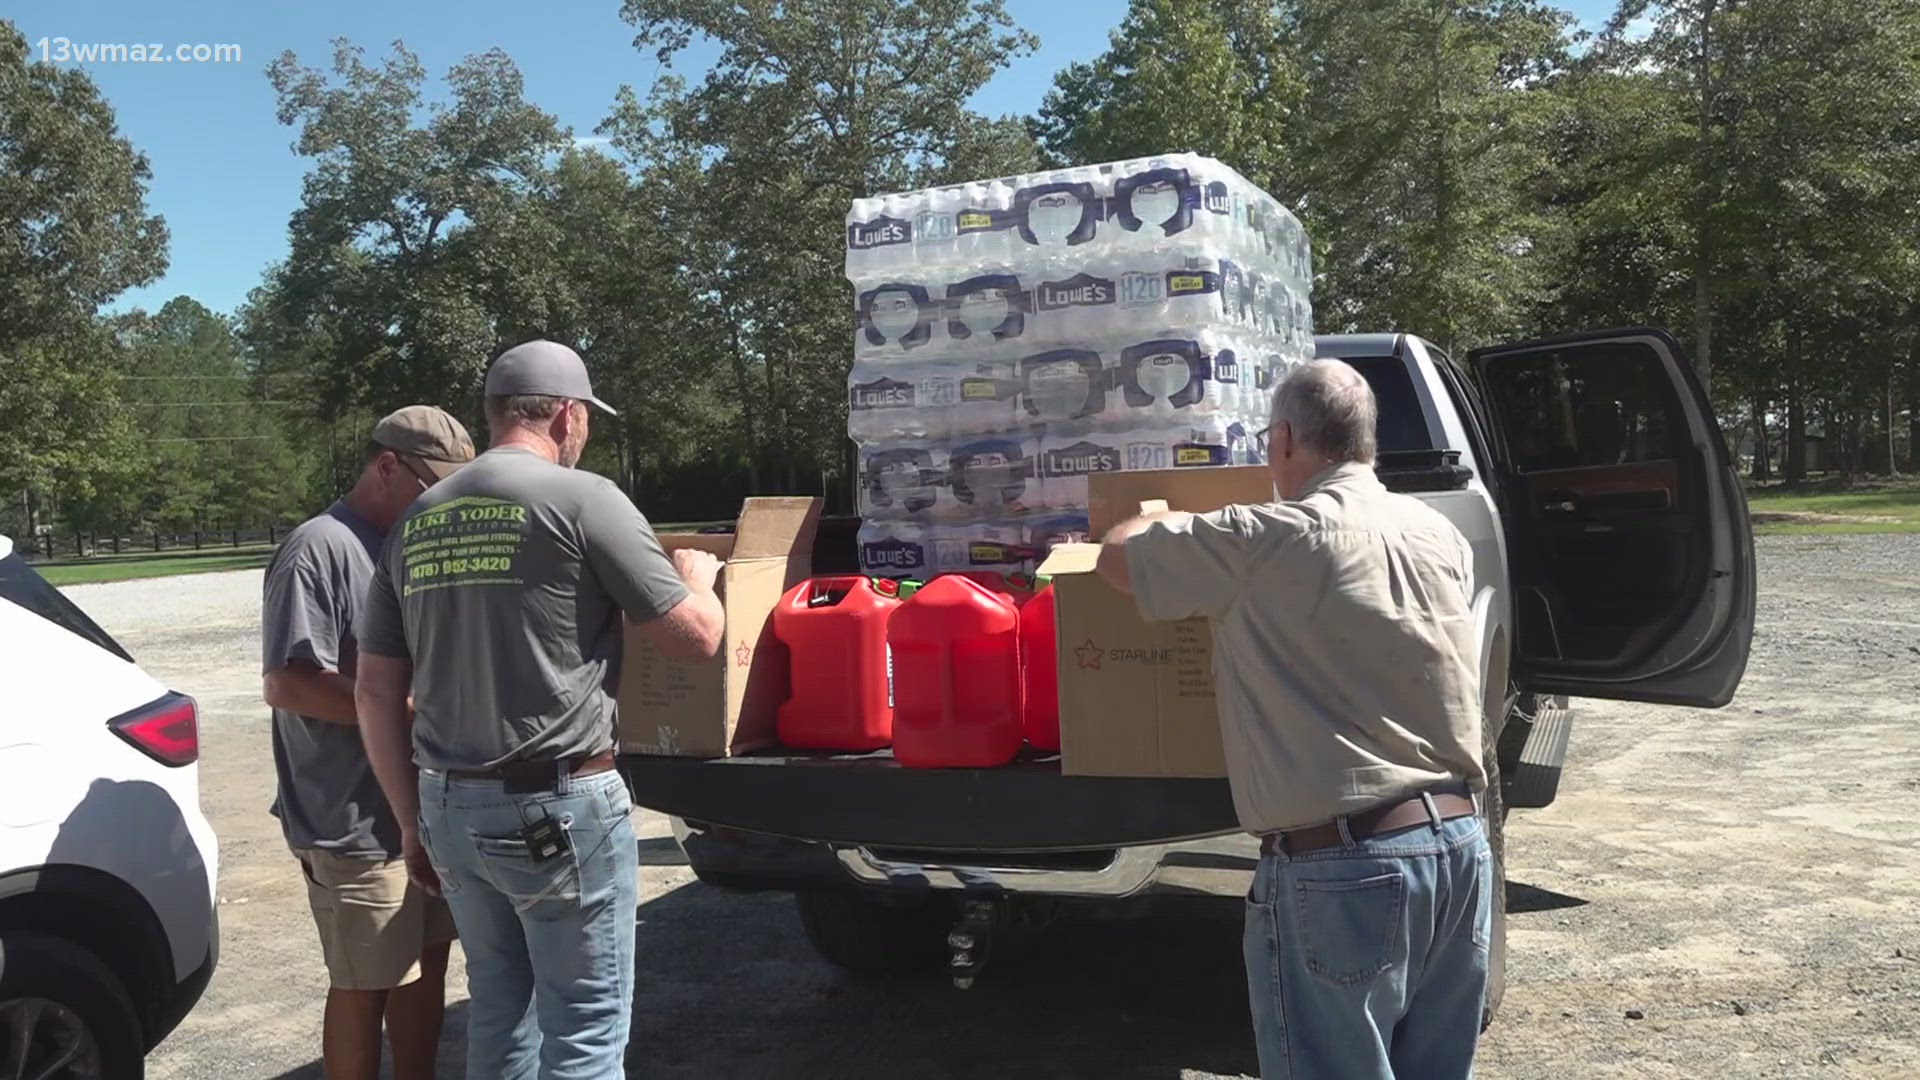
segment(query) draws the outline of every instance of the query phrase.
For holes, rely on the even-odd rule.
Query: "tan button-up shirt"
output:
[[[1483,790],[1478,643],[1472,613],[1472,554],[1467,540],[1443,515],[1416,499],[1388,492],[1368,466],[1349,463],[1322,472],[1299,501],[1227,508],[1177,523],[1159,522],[1127,542],[1126,556],[1138,609],[1150,621],[1205,616],[1212,622],[1214,672],[1230,780],[1239,819],[1250,832],[1261,833],[1315,824],[1452,780]]]

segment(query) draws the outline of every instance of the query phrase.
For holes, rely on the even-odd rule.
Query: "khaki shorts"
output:
[[[348,990],[386,990],[412,983],[421,976],[419,961],[424,948],[453,941],[457,937],[451,914],[444,901],[411,885],[403,861],[341,856],[317,849],[295,850],[307,882],[309,898],[333,988]]]

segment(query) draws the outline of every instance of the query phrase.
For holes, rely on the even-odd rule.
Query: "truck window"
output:
[[[1405,360],[1392,356],[1341,358],[1364,376],[1375,393],[1378,407],[1377,442],[1382,453],[1436,449],[1435,443]]]
[[[1613,354],[1595,363],[1594,347],[1497,359],[1499,379],[1489,379],[1514,469],[1521,473],[1666,460],[1677,457],[1685,447],[1676,445],[1668,420],[1674,413],[1672,390],[1653,350],[1606,346]]]

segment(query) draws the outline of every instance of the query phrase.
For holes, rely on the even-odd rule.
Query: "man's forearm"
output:
[[[358,722],[354,678],[337,672],[292,666],[267,673],[263,680],[263,697],[268,705],[318,720],[350,726]]]
[[[1132,594],[1132,586],[1126,551],[1127,541],[1159,522],[1190,517],[1188,513],[1163,511],[1135,516],[1112,527],[1103,538],[1096,571],[1113,587],[1124,593]]]
[[[411,759],[412,715],[407,703],[411,672],[407,661],[362,654],[357,675],[355,695],[362,738],[373,771],[403,832],[411,833],[417,830],[418,810],[417,770]]]

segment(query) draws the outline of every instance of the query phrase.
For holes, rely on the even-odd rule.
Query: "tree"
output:
[[[1119,28],[1111,33],[1108,51],[1091,62],[1075,63],[1057,75],[1031,128],[1051,164],[1065,166],[1189,151],[1218,158],[1276,195],[1297,178],[1288,166],[1285,141],[1306,89],[1275,4],[1212,0],[1134,0]]]
[[[1285,33],[1306,81],[1306,95],[1287,156],[1302,219],[1318,242],[1316,322],[1323,330],[1388,329],[1419,332],[1451,352],[1528,331],[1535,308],[1547,290],[1540,254],[1554,224],[1543,212],[1542,193],[1555,167],[1545,139],[1562,105],[1553,85],[1567,61],[1569,15],[1537,0],[1364,0],[1295,0],[1283,4]]]
[[[1276,0],[1248,5],[1211,0],[1135,0],[1105,55],[1060,73],[1034,126],[1052,158],[1085,161],[1190,149],[1220,157],[1300,213],[1316,248],[1315,319],[1322,330],[1389,329],[1422,332],[1450,350],[1526,329],[1546,289],[1538,257],[1552,223],[1542,212],[1544,179],[1553,170],[1543,138],[1559,106],[1551,84],[1566,62],[1568,16],[1536,0]]]
[[[362,49],[338,40],[330,74],[301,66],[293,52],[283,54],[269,69],[282,123],[300,128],[295,150],[315,160],[291,224],[291,254],[251,303],[255,325],[275,324],[301,341],[319,367],[316,386],[330,415],[352,405],[382,410],[417,401],[439,401],[472,414],[488,358],[502,345],[508,298],[496,290],[507,279],[497,262],[533,257],[484,240],[520,207],[546,176],[549,158],[567,144],[555,118],[524,100],[522,78],[505,54],[497,50],[462,60],[446,76],[450,102],[423,104],[424,68],[402,42],[378,68],[367,64]]]
[[[305,479],[286,427],[283,402],[267,393],[272,381],[253,376],[231,322],[186,296],[173,298],[153,315],[137,312],[116,321],[123,347],[127,408],[140,426],[143,473],[151,480],[134,516],[111,517],[107,523],[119,528],[143,520],[175,529],[253,525],[286,520],[309,502]],[[123,516],[131,508],[115,507]]]
[[[114,114],[84,70],[29,60],[26,41],[11,22],[0,21],[0,417],[0,492],[22,494],[31,530],[40,502],[55,492],[82,499],[126,470],[132,430],[117,407],[112,348],[94,319],[97,308],[129,289],[152,281],[165,270],[165,223],[145,210],[148,163],[117,131]]]
[[[1804,440],[1818,411],[1830,411],[1849,466],[1859,462],[1864,430],[1877,426],[1887,440],[1880,451],[1892,464],[1890,395],[1899,357],[1909,352],[1915,277],[1916,130],[1912,103],[1920,93],[1920,14],[1897,0],[1685,0],[1656,3],[1632,0],[1622,4],[1576,78],[1572,93],[1588,140],[1568,155],[1586,187],[1574,201],[1573,232],[1590,255],[1606,236],[1636,238],[1645,280],[1659,283],[1646,308],[1691,324],[1696,366],[1723,405],[1743,402],[1759,445],[1767,444],[1769,415],[1784,410],[1789,478],[1805,473]],[[1838,357],[1820,341],[1859,340],[1865,347]],[[1579,276],[1605,276],[1605,266],[1587,263]],[[1638,311],[1615,309],[1627,321],[1651,321]]]
[[[962,104],[1002,66],[1034,45],[1032,37],[1014,29],[999,0],[804,0],[800,3],[712,0],[627,0],[622,16],[637,27],[636,47],[653,49],[664,64],[698,35],[720,43],[721,56],[698,84],[663,78],[646,100],[624,89],[614,114],[602,127],[639,170],[699,310],[684,323],[691,351],[719,362],[751,488],[811,486],[811,476],[845,470],[844,382],[850,358],[847,291],[841,279],[844,219],[852,198],[940,182],[1007,174],[1032,165],[1035,155],[1017,123],[980,118]]]

